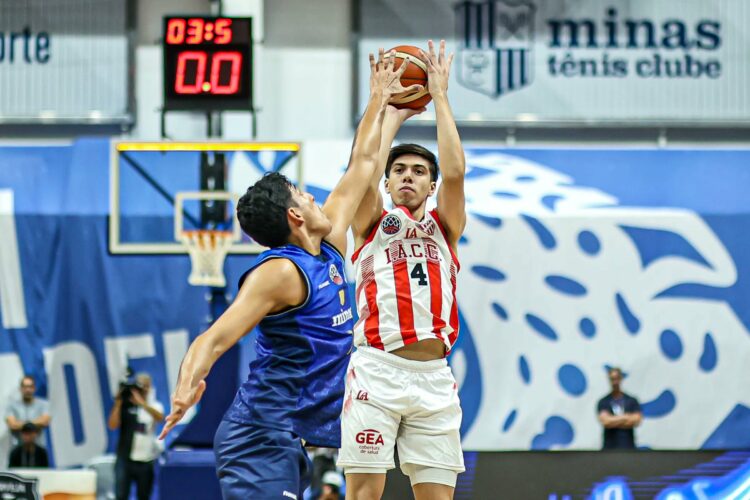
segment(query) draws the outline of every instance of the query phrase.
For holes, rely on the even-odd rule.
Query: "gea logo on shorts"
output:
[[[357,443],[362,444],[379,445],[383,445],[384,441],[380,432],[376,430],[372,429],[366,429],[356,435],[356,439]]]

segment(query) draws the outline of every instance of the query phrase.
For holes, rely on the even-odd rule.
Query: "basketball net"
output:
[[[234,241],[234,235],[231,231],[209,230],[183,230],[180,236],[182,242],[188,250],[192,269],[188,281],[190,285],[203,286],[224,287],[226,283],[223,268],[225,258]]]

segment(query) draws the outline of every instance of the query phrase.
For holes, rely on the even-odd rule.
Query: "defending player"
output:
[[[344,390],[344,375],[351,346],[352,314],[346,291],[343,256],[346,251],[346,232],[377,164],[382,122],[390,96],[422,88],[416,85],[405,90],[398,81],[403,69],[395,71],[392,54],[384,60],[382,49],[377,65],[371,55],[371,95],[353,145],[348,169],[321,209],[311,195],[300,192],[281,174],[269,174],[249,188],[238,204],[238,217],[243,230],[256,241],[272,248],[259,255],[253,266],[241,277],[239,295],[221,317],[192,343],[181,365],[176,390],[172,398],[172,409],[160,438],[164,436],[202,396],[206,386],[204,380],[215,361],[250,330],[259,325],[255,359],[250,366],[250,374],[227,411],[214,439],[218,474],[224,499],[277,498],[300,498],[309,481],[311,465],[303,448],[304,442],[322,447],[338,447],[340,442],[339,418]]]
[[[444,40],[436,56],[433,43],[429,41],[429,54],[421,54],[428,62],[428,88],[435,106],[438,149],[443,179],[437,194],[437,209],[426,212],[426,201],[435,192],[438,169],[434,155],[423,147],[409,144],[389,148],[401,124],[415,112],[388,107],[383,126],[380,163],[352,224],[358,251],[353,256],[356,273],[356,300],[360,318],[354,330],[357,349],[350,361],[342,420],[342,444],[338,464],[344,467],[347,479],[347,495],[352,494],[355,499],[380,499],[384,489],[386,471],[394,467],[393,447],[397,445],[402,471],[409,476],[417,499],[452,498],[457,476],[464,468],[459,432],[462,415],[455,381],[445,358],[458,336],[458,317],[456,300],[457,244],[465,226],[464,174],[465,166],[464,154],[446,94],[452,56],[446,57]],[[385,172],[385,187],[395,208],[385,212],[378,185]]]

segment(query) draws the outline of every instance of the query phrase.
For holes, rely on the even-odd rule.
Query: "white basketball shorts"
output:
[[[411,477],[412,465],[448,470],[457,473],[465,471],[459,433],[462,416],[455,379],[445,359],[426,361],[413,361],[369,347],[359,347],[351,357],[347,373],[345,400],[342,413],[342,447],[339,452],[338,465],[351,472],[382,472],[394,468],[394,446],[398,446],[398,453],[402,471]]]

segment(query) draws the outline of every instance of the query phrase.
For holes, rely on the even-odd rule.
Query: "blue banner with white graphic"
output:
[[[106,418],[127,367],[153,375],[155,397],[169,409],[169,394],[175,385],[178,368],[191,340],[206,328],[210,310],[205,288],[186,285],[190,267],[188,256],[125,256],[109,254],[107,240],[109,140],[79,140],[71,146],[47,147],[6,147],[0,149],[0,277],[0,320],[0,413],[11,397],[18,397],[20,377],[25,373],[36,375],[41,396],[50,400],[52,418],[49,435],[55,464],[62,467],[81,463],[114,448],[117,435],[106,429]],[[232,285],[254,257],[248,256],[227,258],[227,278]],[[4,466],[10,441],[5,424],[0,427],[0,466]]]
[[[640,400],[645,419],[635,433],[638,446],[665,449],[750,447],[750,400],[742,370],[750,361],[750,208],[745,191],[750,182],[750,150],[660,150],[467,148],[467,228],[458,250],[462,266],[458,287],[462,332],[449,360],[459,383],[464,415],[462,438],[467,450],[595,449],[601,446],[601,428],[596,418],[596,401],[607,393],[606,366],[620,366],[625,373],[624,390]],[[0,408],[17,393],[21,373],[33,373],[52,407],[51,446],[57,466],[76,465],[113,448],[115,435],[106,430],[106,416],[127,365],[153,375],[157,397],[167,408],[179,365],[190,341],[206,327],[210,308],[203,289],[187,286],[188,256],[129,256],[108,254],[107,239],[109,141],[80,140],[69,146],[0,148]],[[316,164],[326,162],[327,145],[318,159],[306,157],[306,186],[321,202],[338,178]],[[226,267],[229,289],[253,257],[231,256]],[[2,426],[0,442],[8,449],[7,430]]]
[[[467,209],[470,218],[458,252],[463,265],[458,294],[465,326],[462,337],[472,343],[464,356],[459,348],[452,361],[464,404],[463,444],[470,449],[509,449],[599,448],[602,431],[596,417],[596,403],[609,389],[605,368],[618,365],[625,372],[624,391],[640,399],[645,421],[636,431],[638,446],[650,448],[736,448],[750,446],[750,401],[739,370],[750,361],[750,224],[750,205],[744,191],[750,180],[749,151],[583,150],[502,150],[490,148],[467,150]],[[477,373],[483,383],[474,384]]]

